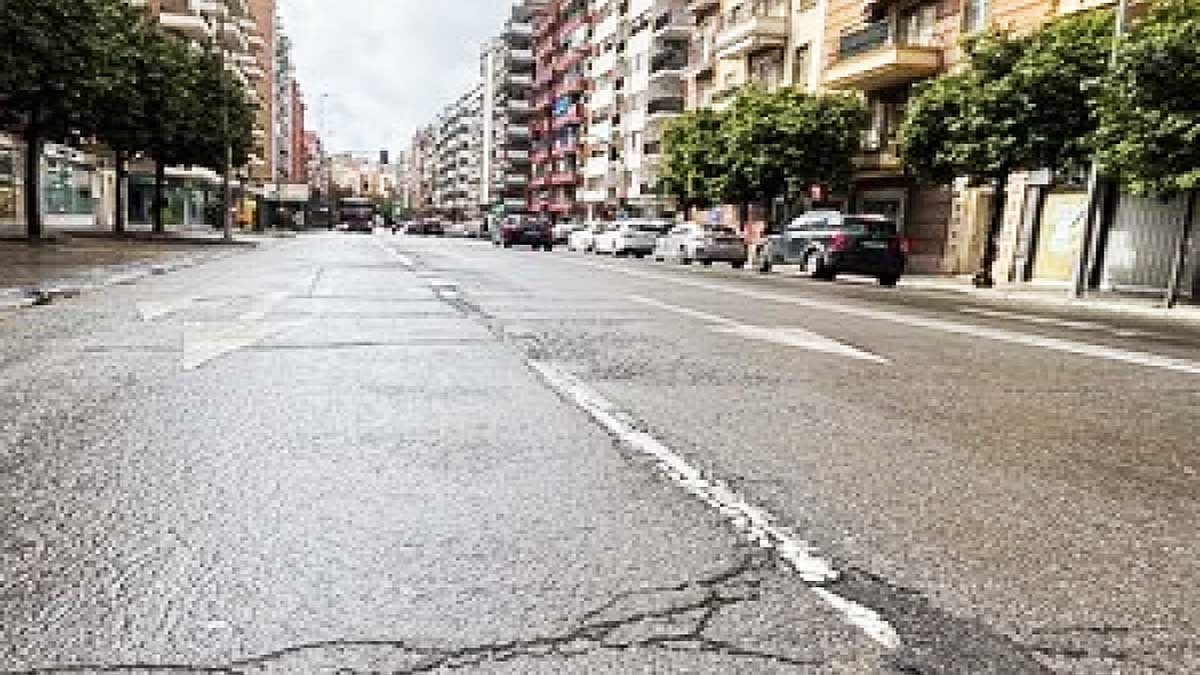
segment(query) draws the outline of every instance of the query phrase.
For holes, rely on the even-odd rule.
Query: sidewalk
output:
[[[1185,300],[1172,309],[1167,309],[1160,294],[1123,293],[1108,291],[1093,291],[1081,299],[1071,298],[1068,284],[1040,284],[1036,283],[1001,285],[990,289],[974,287],[971,276],[932,276],[914,275],[903,278],[899,287],[911,290],[961,294],[977,300],[1007,305],[1011,307],[1024,306],[1029,308],[1084,312],[1125,317],[1141,318],[1200,324],[1200,306]]]
[[[0,310],[50,303],[57,298],[74,296],[95,289],[132,282],[138,279],[196,265],[256,246],[263,237],[240,236],[236,242],[228,243],[213,235],[190,233],[155,236],[139,233],[119,238],[94,231],[33,243],[23,239],[0,238]]]

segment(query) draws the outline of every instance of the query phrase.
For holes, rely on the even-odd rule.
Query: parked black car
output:
[[[434,219],[422,219],[420,220],[410,221],[405,227],[406,234],[415,235],[425,235],[442,236],[444,233],[444,226],[441,221]]]
[[[905,270],[908,247],[895,222],[885,217],[876,215],[854,215],[831,211],[814,211],[799,216],[779,230],[770,234],[758,257],[760,271],[768,272],[776,265],[799,265],[806,275],[816,279],[832,280],[840,273],[860,274],[876,277],[882,286],[895,286]]]
[[[552,225],[549,221],[531,217],[509,216],[493,233],[493,244],[509,248],[515,245],[529,245],[535,250],[542,247],[545,251],[552,251],[554,244],[554,238]]]

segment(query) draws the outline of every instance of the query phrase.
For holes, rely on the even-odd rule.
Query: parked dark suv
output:
[[[907,243],[898,233],[896,223],[880,215],[851,215],[830,211],[814,211],[799,216],[778,231],[770,234],[758,257],[760,271],[768,272],[776,265],[799,265],[806,275],[816,279],[832,280],[840,273],[860,274],[876,277],[882,286],[895,286],[904,272],[908,249]]]
[[[536,218],[510,216],[493,232],[493,244],[509,248],[515,245],[530,245],[534,250],[541,248],[547,251],[552,251],[554,243],[552,227],[549,221]]]

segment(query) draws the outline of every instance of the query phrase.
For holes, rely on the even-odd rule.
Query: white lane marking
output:
[[[579,379],[550,363],[530,360],[529,364],[557,392],[583,410],[618,440],[655,460],[659,470],[685,490],[722,514],[741,534],[761,547],[771,549],[787,562],[821,599],[843,615],[847,622],[862,629],[868,636],[886,648],[895,650],[900,644],[899,635],[892,626],[875,611],[836,594],[821,585],[837,582],[839,574],[828,560],[820,556],[815,547],[785,527],[777,524],[777,519],[767,510],[750,503],[721,480],[707,476],[651,435],[634,427],[627,414]]]
[[[712,328],[715,332],[724,333],[767,342],[858,359],[886,365],[892,364],[888,359],[798,327],[776,328],[746,324],[724,317],[670,304],[640,296],[631,296],[632,301],[697,319],[706,323],[715,324]]]
[[[275,292],[254,298],[249,307],[233,321],[190,324],[184,335],[182,366],[185,371],[193,370],[221,356],[252,346],[291,325],[263,323],[271,309],[287,297],[287,293]]]
[[[958,309],[962,313],[993,318],[1008,319],[1043,325],[1047,325],[1078,330],[1107,332],[1120,337],[1152,337],[1156,334],[1143,331],[1128,329],[1122,329],[1095,322],[1061,319],[1003,311],[968,307]]]
[[[583,261],[571,261],[578,264],[636,277],[779,303],[788,304],[861,318],[890,322],[911,327],[927,329],[1054,351],[1192,375],[1200,375],[1200,362],[1058,338],[1020,333],[1007,330],[898,313],[750,289],[722,285],[701,281],[639,271]]]
[[[403,267],[411,270],[414,266],[414,261],[409,257],[399,252],[393,248],[385,244],[379,238],[373,238],[372,241],[387,255],[393,258]]]
[[[188,296],[162,301],[146,301],[137,303],[137,308],[141,317],[144,322],[150,322],[187,309],[195,300],[195,298]]]

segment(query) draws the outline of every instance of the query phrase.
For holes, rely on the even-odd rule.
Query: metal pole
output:
[[[1182,229],[1173,260],[1165,298],[1165,304],[1167,308],[1172,308],[1177,304],[1182,277],[1187,265],[1187,256],[1191,249],[1192,232],[1194,225],[1197,192],[1193,190],[1188,193],[1186,213]]]
[[[230,175],[232,160],[232,149],[229,137],[228,91],[223,79],[227,78],[224,42],[225,15],[223,11],[218,13],[218,30],[217,47],[220,59],[221,119],[221,131],[224,148],[222,160],[222,216],[223,238],[226,242],[232,240],[231,188]],[[227,11],[228,7],[222,8]]]
[[[1100,167],[1093,158],[1089,172],[1084,226],[1079,253],[1073,274],[1072,297],[1082,298],[1088,289],[1091,274],[1092,256],[1099,235],[1098,216],[1100,205]],[[1120,41],[1125,32],[1128,14],[1128,0],[1120,0],[1116,12],[1114,34],[1109,63],[1109,71],[1116,67],[1119,56]]]

